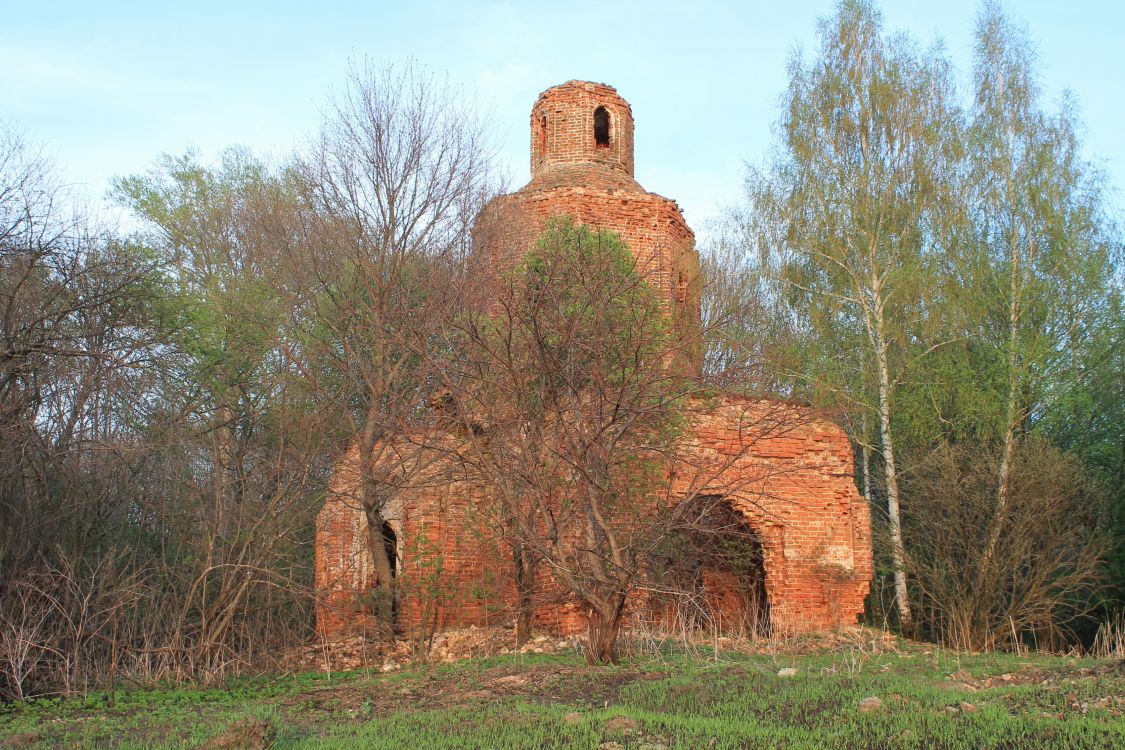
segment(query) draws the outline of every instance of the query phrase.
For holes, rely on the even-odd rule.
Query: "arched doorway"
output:
[[[734,508],[726,498],[719,496],[706,496],[693,499],[683,518],[682,530],[671,539],[666,560],[669,585],[678,593],[675,617],[682,626],[749,637],[768,636],[770,629],[770,604],[767,591],[764,549],[761,538],[743,513]]]

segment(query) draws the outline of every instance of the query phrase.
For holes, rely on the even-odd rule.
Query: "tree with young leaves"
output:
[[[978,23],[974,76],[975,94],[971,131],[973,206],[980,246],[988,258],[990,274],[980,284],[997,304],[996,316],[1003,338],[990,343],[1002,354],[1003,372],[1002,454],[996,491],[996,503],[985,551],[985,568],[1005,523],[1009,503],[1010,467],[1015,446],[1029,422],[1063,396],[1064,384],[1080,356],[1112,314],[1112,240],[1105,217],[1098,174],[1081,156],[1073,100],[1065,97],[1057,113],[1046,113],[1041,104],[1030,41],[1002,12],[997,4],[986,4]]]
[[[726,472],[749,452],[759,438],[785,432],[809,417],[778,401],[736,407],[728,425],[741,442],[716,453],[701,448],[693,426],[702,403],[716,396],[705,380],[683,367],[684,352],[697,352],[694,333],[679,334],[669,321],[667,303],[638,270],[636,260],[616,234],[560,220],[551,223],[522,263],[486,289],[484,304],[467,311],[454,328],[460,356],[446,365],[450,407],[458,419],[463,443],[457,458],[469,476],[486,488],[487,500],[479,506],[518,557],[549,571],[557,584],[581,606],[588,619],[587,659],[592,663],[613,663],[627,600],[642,589],[672,591],[663,560],[674,539],[713,536],[724,498],[737,496],[753,503],[769,470]],[[521,595],[521,614],[529,614]]]
[[[589,612],[588,659],[596,663],[616,662],[615,644],[629,594],[641,580],[657,528],[654,513],[666,488],[666,461],[682,427],[679,406],[687,394],[685,378],[669,365],[675,340],[660,298],[635,269],[635,260],[616,236],[563,222],[549,227],[522,265],[500,282],[494,303],[463,318],[459,326],[465,354],[454,374],[456,407],[470,444],[464,461],[495,495],[508,536],[520,550],[543,562]]]
[[[1103,381],[1116,363],[1105,346],[1112,333],[1120,292],[1120,277],[1114,266],[1115,234],[1105,211],[1101,173],[1082,157],[1074,100],[1065,95],[1057,111],[1049,112],[1043,107],[1030,39],[993,3],[986,3],[978,19],[974,71],[974,98],[968,135],[968,206],[977,260],[973,286],[983,303],[978,340],[993,354],[996,402],[999,406],[994,431],[1000,445],[993,506],[971,588],[979,605],[971,623],[975,644],[987,646],[1009,635],[990,626],[997,618],[989,606],[1006,577],[997,568],[1009,525],[1020,522],[1013,514],[1011,469],[1023,441],[1042,422],[1062,425],[1061,413],[1077,406],[1086,381]]]
[[[909,630],[912,624],[901,532],[898,448],[894,431],[896,390],[918,358],[943,342],[935,334],[935,258],[943,249],[947,180],[957,143],[956,108],[948,65],[938,52],[920,52],[906,37],[884,35],[879,13],[869,1],[844,0],[832,18],[821,21],[819,54],[808,62],[797,56],[790,66],[790,81],[782,120],[783,150],[765,169],[752,171],[747,182],[752,236],[758,244],[764,269],[801,319],[799,326],[814,343],[806,351],[811,391],[845,395],[864,420],[869,413],[877,430],[873,441],[865,431],[852,430],[855,440],[878,451],[889,524],[896,604],[901,625]]]
[[[299,545],[308,543],[314,506],[309,502],[325,479],[333,427],[300,384],[301,363],[283,333],[295,314],[274,285],[282,251],[271,229],[273,216],[293,213],[296,203],[290,180],[243,149],[228,149],[216,165],[203,164],[196,154],[162,158],[149,173],[121,178],[116,182],[116,197],[142,221],[137,235],[161,260],[166,272],[155,321],[163,338],[159,430],[152,437],[160,471],[191,477],[138,502],[134,511],[149,524],[171,530],[160,565],[153,566],[182,600],[167,615],[168,649],[177,653],[177,664],[205,677],[216,676],[231,659],[231,644],[245,637],[246,612],[286,606],[293,612],[310,569]],[[162,486],[165,478],[157,474],[152,483]]]

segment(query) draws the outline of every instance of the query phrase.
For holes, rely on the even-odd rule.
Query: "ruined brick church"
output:
[[[721,393],[693,410],[691,439],[699,462],[721,467],[713,481],[725,502],[760,544],[760,575],[754,583],[719,567],[703,567],[696,572],[700,596],[715,622],[740,622],[750,606],[768,614],[768,628],[777,635],[816,631],[853,624],[862,612],[873,568],[869,509],[855,487],[852,449],[840,427],[809,412],[791,427],[747,442],[746,418],[766,402]],[[619,234],[633,254],[640,272],[665,301],[675,324],[682,329],[700,328],[699,262],[692,233],[675,202],[644,190],[634,179],[634,122],[630,105],[609,85],[571,80],[542,92],[531,111],[531,181],[521,190],[495,199],[481,214],[474,236],[474,252],[483,254],[494,273],[513,268],[533,246],[551,218],[562,217]],[[421,624],[439,629],[510,624],[517,597],[501,541],[493,537],[473,509],[488,490],[456,478],[446,483],[430,482],[397,497],[385,513],[384,537],[397,577],[423,584],[402,589],[394,614],[400,631]],[[365,631],[374,617],[370,594],[377,582],[367,546],[367,518],[355,499],[358,460],[354,450],[338,463],[316,529],[317,625],[328,640]],[[545,596],[535,611],[535,626],[558,634],[584,630],[584,613],[574,600]],[[653,613],[649,602],[631,602],[629,617],[635,621]]]

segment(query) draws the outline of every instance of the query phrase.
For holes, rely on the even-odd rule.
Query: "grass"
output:
[[[962,655],[917,645],[875,654],[854,649],[812,654],[723,655],[718,659],[675,653],[631,657],[615,668],[587,667],[577,655],[512,655],[439,666],[421,665],[396,673],[307,674],[235,681],[221,689],[167,689],[118,692],[112,706],[104,692],[73,700],[44,700],[0,707],[0,747],[190,748],[245,722],[258,722],[268,735],[268,748],[301,748],[649,748],[1116,748],[1125,747],[1125,671],[1119,663],[1037,655]],[[856,705],[867,696],[880,697],[882,707],[861,713]],[[778,677],[780,667],[796,667],[795,677]]]

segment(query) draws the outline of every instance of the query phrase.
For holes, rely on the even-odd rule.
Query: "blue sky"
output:
[[[696,228],[738,197],[745,161],[760,161],[768,152],[789,56],[796,47],[814,50],[816,18],[833,12],[834,0],[725,2],[350,2],[68,2],[1,0],[3,24],[0,28],[0,117],[50,154],[68,181],[94,200],[101,200],[113,176],[145,171],[160,153],[181,153],[191,145],[210,157],[229,144],[244,144],[259,152],[284,155],[313,133],[332,93],[343,85],[349,58],[394,62],[412,58],[471,90],[488,111],[502,145],[501,155],[516,186],[527,179],[528,112],[540,90],[572,78],[609,82],[632,104],[636,121],[636,172],[642,186],[678,200]],[[1052,102],[1065,86],[1076,94],[1084,120],[1087,155],[1102,160],[1116,191],[1111,203],[1120,210],[1125,179],[1125,50],[1125,2],[1102,0],[1009,0],[1004,8],[1026,26],[1037,45],[1045,91]],[[882,1],[886,28],[908,31],[925,43],[941,37],[965,80],[969,67],[977,0]]]

